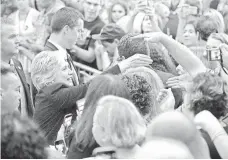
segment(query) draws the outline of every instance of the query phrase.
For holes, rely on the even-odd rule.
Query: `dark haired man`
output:
[[[117,25],[113,23],[112,23],[104,26],[101,31],[100,34],[93,35],[92,37],[93,39],[98,41],[95,46],[95,51],[97,66],[99,70],[105,70],[109,67],[114,65],[117,61],[119,58],[118,48],[117,47],[121,38],[125,35],[125,32]]]

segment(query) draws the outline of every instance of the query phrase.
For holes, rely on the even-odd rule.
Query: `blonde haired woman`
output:
[[[99,100],[97,108],[94,116],[93,129],[93,134],[96,141],[102,148],[103,146],[103,151],[106,151],[108,147],[114,147],[115,157],[119,159],[132,158],[134,155],[140,148],[138,144],[141,144],[144,139],[146,128],[146,126],[143,119],[133,103],[126,99],[114,96],[106,96]],[[100,154],[102,149],[101,148],[95,149],[94,153],[99,150]]]

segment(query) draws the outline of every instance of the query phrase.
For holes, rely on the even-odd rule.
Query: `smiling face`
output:
[[[8,57],[11,58],[15,55],[19,53],[18,46],[19,48],[19,45],[18,32],[17,32],[15,27],[12,26],[7,24],[6,26],[2,27],[1,36],[1,50],[4,57]]]
[[[193,25],[194,24],[187,24],[184,29],[184,35],[183,33],[184,41],[184,45],[186,45],[188,47],[196,45],[198,37],[197,38],[197,34]]]
[[[72,82],[73,74],[72,70],[71,70],[68,61],[67,63],[67,59],[66,57],[64,58],[60,57],[62,56],[57,57],[59,58],[59,69],[57,73],[55,75],[55,83],[61,83],[65,84],[69,86],[73,86],[73,80]]]
[[[119,4],[117,4],[113,6],[112,11],[112,18],[113,22],[116,22],[121,18],[126,15],[126,12],[123,6]]]

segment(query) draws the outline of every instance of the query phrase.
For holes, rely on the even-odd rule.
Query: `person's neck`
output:
[[[6,62],[4,63],[9,63],[11,58],[11,57],[4,56],[2,55],[1,57],[1,61]]]
[[[93,22],[99,17],[97,16],[96,18],[92,19],[88,17],[85,17],[85,21],[88,22]]]
[[[57,44],[63,48],[66,49],[65,45],[64,41],[65,42],[61,35],[54,33],[52,33],[49,39]]]

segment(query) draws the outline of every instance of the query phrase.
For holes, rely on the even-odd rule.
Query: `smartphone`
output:
[[[186,5],[182,7],[182,13],[184,14],[184,18],[185,17],[189,15],[197,15],[198,13],[198,8],[194,6]]]
[[[221,61],[221,51],[219,47],[214,47],[212,48],[206,49],[206,51],[208,56],[208,60],[211,61]]]
[[[198,13],[198,8],[195,6],[189,6],[188,11],[189,15],[197,15]]]

